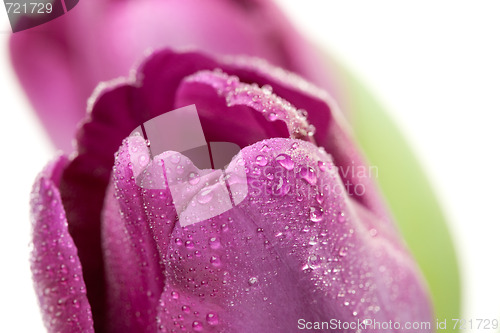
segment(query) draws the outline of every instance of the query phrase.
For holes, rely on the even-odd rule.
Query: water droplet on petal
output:
[[[261,88],[265,95],[271,95],[273,91],[273,90],[272,86],[265,84],[267,85],[263,85],[262,88]]]
[[[319,222],[323,219],[324,211],[322,207],[316,206],[311,206],[310,209],[310,220],[313,222]]]
[[[318,161],[318,167],[320,170],[320,171],[324,172],[326,170],[326,166],[324,162],[320,161]]]
[[[206,320],[209,325],[213,326],[218,325],[219,321],[218,316],[215,312],[209,312],[206,317]]]
[[[211,201],[211,200],[213,196],[212,189],[203,189],[197,196],[197,201],[201,204],[205,204]]]
[[[142,167],[146,166],[148,163],[148,156],[147,156],[144,154],[142,154],[139,158],[139,165]]]
[[[317,181],[317,177],[315,171],[312,167],[304,167],[300,170],[299,174],[301,178],[311,185],[315,185]]]
[[[288,170],[292,170],[294,167],[294,163],[290,156],[286,154],[281,154],[277,156],[276,159],[281,166]]]
[[[345,214],[342,212],[341,212],[337,214],[337,218],[338,222],[343,223],[345,222],[346,218],[345,219]]]
[[[320,192],[316,195],[316,201],[320,204],[322,204],[324,200],[324,194]]]
[[[201,322],[197,321],[193,321],[192,325],[193,329],[193,330],[197,331],[201,331],[203,330],[203,326]]]
[[[276,121],[278,118],[277,114],[273,112],[270,112],[268,115],[268,120],[271,121]]]
[[[171,296],[173,299],[177,299],[179,298],[179,294],[177,292],[173,291],[171,292]]]
[[[268,160],[265,156],[261,155],[258,155],[256,158],[256,164],[260,166],[266,166],[268,162]]]
[[[257,277],[252,277],[248,280],[248,284],[251,286],[257,283],[258,281]]]
[[[342,247],[339,251],[339,256],[344,257],[347,255],[347,249],[346,247]]]
[[[315,269],[319,267],[321,262],[319,257],[317,255],[313,254],[309,256],[308,260],[308,264],[309,268]]]
[[[209,240],[209,244],[212,249],[216,249],[220,247],[220,242],[218,238],[216,237],[211,237]]]
[[[181,308],[182,311],[186,313],[190,313],[190,309],[191,310],[189,306],[187,305],[183,305]]]
[[[174,164],[175,164],[179,163],[180,159],[180,154],[175,154],[170,156],[170,161]]]
[[[188,176],[188,182],[192,185],[196,185],[200,180],[200,178],[198,174],[194,172],[190,172]]]
[[[210,259],[210,263],[215,266],[220,266],[221,264],[221,263],[220,259],[216,256],[212,256]]]

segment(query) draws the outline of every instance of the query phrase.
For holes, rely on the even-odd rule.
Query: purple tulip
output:
[[[92,101],[90,113],[77,135],[78,153],[70,159],[61,156],[46,168],[35,183],[32,198],[34,245],[32,266],[36,288],[47,328],[52,332],[294,332],[318,322],[341,325],[366,320],[381,323],[431,322],[433,318],[429,295],[421,274],[406,248],[370,178],[341,170],[366,167],[335,104],[326,93],[295,75],[260,60],[237,57],[212,57],[199,53],[164,50],[151,55],[130,79],[102,86]],[[180,223],[175,191],[165,171],[168,165],[187,161],[182,155],[174,162],[170,150],[151,157],[147,141],[143,137],[131,134],[139,125],[168,111],[192,104],[196,106],[207,142],[233,142],[242,149],[222,171],[227,177],[217,183],[208,173],[185,203],[191,216],[204,216],[208,207],[220,205],[221,193],[231,192],[233,203],[230,208],[205,220],[184,226]],[[362,331],[383,332],[398,331],[375,326]],[[358,328],[340,326],[340,331],[353,332]],[[205,181],[213,181],[209,191],[203,189]],[[190,164],[187,171],[202,172]],[[423,327],[412,332],[431,332]],[[352,191],[357,185],[364,193]]]
[[[84,117],[88,98],[98,83],[127,75],[130,68],[142,58],[145,50],[167,47],[197,48],[213,54],[243,54],[263,58],[278,66],[298,73],[325,88],[332,84],[324,74],[324,67],[318,65],[320,61],[309,45],[271,1],[257,0],[216,0],[208,1],[186,0],[181,1],[153,0],[138,1],[87,0],[79,2],[75,8],[58,19],[34,28],[13,34],[10,42],[12,63],[20,81],[55,145],[68,153],[72,151],[71,142],[79,121]]]

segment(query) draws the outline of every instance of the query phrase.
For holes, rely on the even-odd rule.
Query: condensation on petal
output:
[[[94,332],[91,309],[87,298],[85,285],[77,249],[68,231],[68,226],[65,213],[57,186],[61,172],[67,162],[64,157],[60,157],[46,168],[35,182],[31,196],[31,213],[33,233],[33,247],[31,255],[31,267],[35,288],[41,308],[44,322],[49,332]]]
[[[371,212],[348,196],[330,156],[315,146],[302,140],[269,139],[245,148],[231,163],[228,170],[239,164],[245,165],[249,194],[235,208],[205,221],[184,227],[175,223],[170,238],[160,247],[166,271],[164,288],[158,307],[160,332],[167,332],[176,328],[247,332],[270,331],[296,331],[299,317],[309,321],[328,321],[333,317],[343,321],[355,321],[359,318],[400,321],[433,321],[428,294],[417,268],[396,233]],[[280,163],[285,155],[293,164],[294,168],[286,168]],[[316,175],[315,181],[311,181],[312,172]],[[303,170],[307,171],[305,180]]]
[[[306,118],[291,104],[287,101],[274,94],[271,87],[266,85],[259,87],[255,84],[253,85],[241,82],[236,76],[230,76],[224,72],[215,70],[216,71],[201,71],[185,79],[185,82],[193,82],[202,83],[213,87],[221,97],[225,98],[228,107],[236,105],[244,105],[252,108],[257,112],[261,113],[269,122],[280,121],[285,122],[291,138],[299,138],[308,141],[313,141],[315,130],[313,126],[309,125]]]

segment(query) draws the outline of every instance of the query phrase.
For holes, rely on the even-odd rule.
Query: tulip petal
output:
[[[312,144],[299,140],[277,138],[262,141],[244,149],[240,153],[248,170],[248,196],[234,208],[213,218],[183,227],[177,222],[168,234],[161,232],[161,221],[152,221],[151,229],[165,266],[165,284],[158,308],[159,330],[165,332],[177,329],[240,332],[276,331],[297,331],[298,320],[315,321],[371,319],[385,322],[432,321],[432,313],[425,286],[417,269],[394,229],[390,228],[375,215],[347,195],[330,156]],[[226,170],[230,172],[237,162],[234,158]],[[164,178],[158,172],[157,184],[164,183]],[[419,329],[414,332],[430,332],[430,329]],[[171,216],[171,208],[163,214]]]
[[[184,104],[175,102],[177,89],[186,77],[202,70],[212,70],[219,68],[230,75],[234,75],[244,82],[254,82],[261,85],[269,85],[277,95],[287,100],[296,108],[308,110],[310,123],[316,127],[315,138],[318,145],[324,147],[333,157],[337,166],[341,169],[341,176],[345,184],[353,187],[360,186],[366,190],[361,194],[354,191],[348,193],[382,218],[388,215],[386,207],[374,182],[370,177],[358,177],[356,170],[366,165],[364,158],[352,139],[342,115],[334,103],[325,92],[308,83],[296,75],[273,66],[263,60],[250,59],[246,57],[226,57],[217,61],[197,52],[174,52],[170,50],[164,50],[151,55],[139,69],[132,81],[138,88],[130,88],[130,92],[115,103],[130,105],[124,109],[131,110],[122,117],[143,118],[143,122]],[[113,143],[105,147],[109,154],[117,150],[122,139],[136,127],[116,128],[99,138],[110,138]],[[96,135],[87,136],[80,131],[81,141],[96,141]],[[118,107],[104,108],[105,114],[120,110]],[[104,93],[96,100],[111,99]],[[106,168],[111,168],[112,164],[108,161]],[[102,147],[100,141],[95,144]],[[238,131],[233,134],[238,138]],[[203,102],[200,97],[197,102]]]
[[[149,230],[148,222],[154,215],[145,211],[144,207],[154,207],[149,201],[156,196],[162,201],[167,199],[160,194],[158,190],[148,190],[135,185],[134,174],[140,172],[130,167],[132,160],[135,166],[146,165],[149,161],[149,154],[145,141],[139,137],[130,137],[122,146],[116,156],[115,169],[105,201],[103,219],[103,242],[107,288],[107,306],[108,312],[107,329],[111,332],[156,332],[156,308],[163,286],[163,276],[156,244]]]
[[[224,57],[224,65],[220,67],[229,74],[237,75],[243,82],[254,82],[258,84],[265,84],[273,88],[274,93],[288,101],[294,106],[307,114],[308,122],[316,128],[314,138],[318,145],[323,147],[333,156],[336,166],[341,170],[340,174],[344,183],[352,188],[359,186],[366,190],[361,194],[352,191],[348,193],[382,218],[388,215],[385,203],[381,199],[376,183],[368,177],[358,177],[356,170],[367,165],[359,147],[355,144],[348,124],[335,101],[330,97],[328,93],[293,73],[271,65],[263,59],[242,56],[234,57]]]
[[[244,147],[267,138],[278,137],[291,138],[299,138],[308,141],[312,139],[313,131],[310,127],[305,117],[299,114],[298,110],[287,101],[273,94],[270,87],[266,86],[260,88],[255,85],[250,85],[239,81],[237,77],[228,75],[220,71],[200,71],[184,79],[178,89],[176,97],[176,107],[195,104],[197,108],[207,140],[212,141],[229,141]]]
[[[70,232],[78,249],[90,303],[92,308],[96,330],[100,331],[105,324],[105,289],[101,234],[101,217],[106,189],[108,185],[114,153],[125,135],[123,129],[133,128],[138,121],[131,114],[128,96],[133,87],[129,86],[122,86],[103,95],[95,105],[89,121],[82,125],[78,138],[78,152],[63,171],[59,187],[64,206],[66,210]],[[108,147],[115,147],[113,152]]]
[[[278,96],[282,94],[295,101],[291,105],[309,109],[310,114],[317,112],[323,117],[328,114],[332,129],[326,135],[319,133],[315,138],[332,156],[336,166],[342,168],[363,166],[361,157],[346,131],[337,113],[332,116],[329,103],[303,87],[303,81],[287,84],[285,79],[289,73],[279,76],[281,71],[269,65],[259,65],[261,70],[246,67],[234,59],[214,59],[197,52],[174,52],[170,50],[163,50],[151,55],[129,79],[102,85],[97,91],[89,106],[91,110],[77,135],[78,153],[71,161],[63,173],[60,186],[61,195],[67,213],[70,232],[79,250],[90,303],[92,307],[96,329],[104,325],[104,278],[100,236],[101,216],[106,189],[113,164],[113,155],[118,149],[123,139],[142,123],[175,108],[180,103],[186,103],[197,97],[192,88],[195,83],[184,78],[197,73],[191,78],[212,77],[197,72],[220,68],[223,72],[239,77],[241,86],[250,78],[256,78],[258,84],[266,84],[267,78]],[[356,173],[343,169],[340,175],[346,188],[349,180],[353,186],[360,185],[364,190],[363,196],[348,193],[375,214],[389,229],[394,227],[386,217],[385,210],[371,179],[358,177]],[[217,113],[229,109],[223,97],[230,97],[225,93],[217,97],[217,88],[209,78],[200,91],[208,101],[197,100],[203,107],[205,121],[210,119],[210,106],[214,106]],[[271,135],[285,136],[284,128],[295,128],[277,121],[274,125],[258,120],[253,124],[265,126],[248,142],[236,132],[223,137],[228,142],[242,138],[241,144],[248,144],[267,138]],[[232,106],[233,110],[244,110],[251,120],[246,103],[257,112],[261,106],[258,95],[254,104],[244,98]],[[217,136],[216,130],[209,130],[207,134]],[[254,88],[264,93],[269,88]],[[230,117],[237,117],[237,111]]]
[[[52,141],[57,143],[59,148],[67,152],[71,152],[71,139],[74,135],[75,129],[82,116],[82,112],[68,112],[68,110],[79,110],[82,106],[82,100],[74,86],[74,77],[69,64],[70,60],[65,55],[65,47],[54,40],[43,35],[30,33],[26,31],[18,34],[10,40],[11,56],[12,62],[21,83],[36,110],[40,112],[40,117],[45,128]],[[36,62],[32,59],[36,54]],[[53,96],[51,99],[46,96]],[[32,38],[33,34],[37,38]]]
[[[175,1],[149,0],[145,1],[106,1],[90,0],[80,2],[74,9],[57,19],[29,30],[12,34],[10,47],[12,62],[22,84],[54,143],[67,152],[72,151],[71,139],[80,119],[84,117],[86,101],[92,90],[99,82],[127,74],[128,70],[141,59],[145,50],[167,47],[176,48],[196,47],[212,54],[245,54],[265,58],[277,65],[293,70],[326,87],[330,86],[330,78],[325,76],[320,59],[314,50],[294,28],[279,9],[270,1],[240,1],[218,0],[204,3],[195,0]]]
[[[49,165],[38,178],[33,188],[31,199],[31,212],[33,227],[33,250],[31,256],[31,269],[33,273],[34,284],[43,314],[43,320],[48,331],[65,333],[80,332],[94,332],[91,309],[87,298],[85,285],[77,249],[69,233],[65,213],[57,186],[62,170],[67,163],[66,158],[60,157]]]
[[[219,68],[226,73],[238,77],[240,81],[269,86],[275,94],[286,100],[298,109],[308,111],[308,122],[316,127],[314,138],[319,146],[324,147],[333,157],[337,166],[341,169],[341,177],[346,185],[351,184],[352,188],[359,186],[365,189],[362,195],[353,191],[348,193],[382,218],[388,215],[387,210],[374,181],[368,177],[358,177],[355,170],[367,164],[352,138],[346,121],[335,103],[326,92],[309,83],[295,74],[271,65],[264,60],[246,57],[229,57],[219,58],[217,62],[200,53],[190,52],[180,53],[164,50],[152,55],[139,70],[139,77],[155,77],[155,80],[144,80],[139,92],[145,102],[143,109],[149,116],[153,117],[176,107],[187,105],[187,102],[174,105],[175,95],[175,90],[168,90],[163,87],[178,87],[185,77],[197,72],[208,69],[213,70]],[[203,99],[199,97],[196,102],[201,103]]]

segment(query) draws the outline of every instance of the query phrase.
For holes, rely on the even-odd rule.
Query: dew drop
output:
[[[179,163],[180,159],[180,154],[175,154],[170,156],[170,161],[174,164],[175,164]]]
[[[219,321],[218,316],[215,312],[209,312],[206,317],[207,324],[213,326],[218,325]]]
[[[300,170],[299,174],[301,178],[311,185],[315,185],[317,181],[317,177],[315,171],[312,167],[304,167]]]
[[[322,221],[324,213],[324,209],[318,206],[311,206],[310,209],[310,220],[315,223],[318,222]]]
[[[261,88],[265,95],[271,95],[273,91],[273,90],[272,86],[265,84],[267,85],[263,85],[262,88]]]
[[[347,255],[347,249],[346,247],[342,247],[339,251],[339,256],[344,257]]]
[[[188,181],[191,185],[195,185],[199,183],[200,179],[199,175],[197,173],[193,172],[190,172],[188,176]]]
[[[172,291],[171,293],[171,297],[174,299],[178,299],[179,298],[179,294],[175,291]]]
[[[192,326],[194,331],[201,331],[203,330],[203,326],[201,322],[197,321],[193,321]]]
[[[197,196],[197,201],[201,204],[205,204],[209,202],[210,202],[213,197],[213,194],[211,189],[203,189]]]
[[[248,280],[248,284],[251,286],[255,285],[258,281],[257,277],[252,277]]]
[[[276,159],[281,166],[287,170],[292,170],[294,167],[294,163],[290,156],[286,154],[281,154],[277,156]]]
[[[148,163],[148,157],[144,154],[139,157],[139,165],[142,167],[146,166]]]
[[[319,203],[317,204],[322,204],[324,200],[324,194],[320,192],[315,196],[317,197],[315,197],[317,202]]]
[[[278,118],[277,114],[274,112],[270,112],[268,115],[268,120],[271,121],[276,121]]]
[[[218,238],[216,237],[211,237],[209,240],[209,244],[212,249],[216,249],[220,247],[220,242]]]
[[[186,313],[190,313],[191,310],[189,306],[187,305],[183,305],[181,308],[182,311]]]
[[[268,164],[268,160],[265,156],[261,155],[259,155],[257,156],[255,161],[257,165],[262,166],[266,166]]]
[[[317,255],[313,254],[309,256],[308,261],[308,266],[313,269],[315,269],[319,267],[321,262],[319,257]]]
[[[342,212],[341,212],[338,214],[337,215],[338,222],[343,223],[345,222],[346,218],[345,219],[345,214]]]
[[[215,266],[220,266],[221,264],[221,263],[220,259],[216,256],[212,256],[210,259],[210,263]]]
[[[316,237],[314,236],[313,235],[310,239],[308,244],[311,245],[316,245],[318,242]]]

